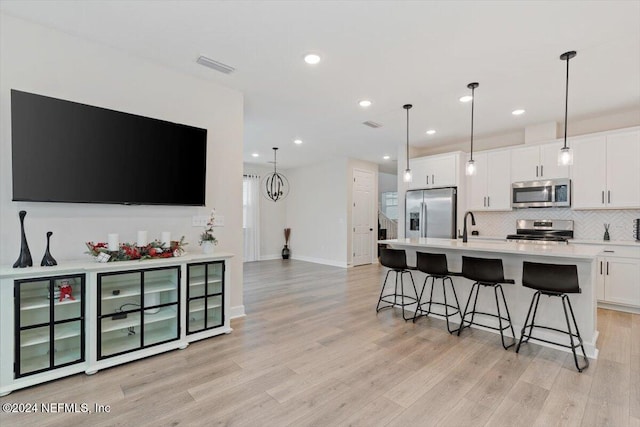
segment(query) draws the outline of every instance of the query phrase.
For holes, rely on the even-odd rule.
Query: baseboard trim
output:
[[[292,256],[291,259],[309,262],[326,265],[334,266],[343,268],[347,268],[348,266],[346,262],[342,262],[331,260],[324,259],[320,258],[301,256]]]
[[[244,304],[239,306],[235,306],[230,308],[230,318],[232,319],[244,317],[246,316],[245,312],[245,308]]]
[[[598,308],[602,308],[612,310],[619,311],[636,314],[640,314],[640,307],[626,306],[613,303],[609,303],[601,301],[598,301],[597,304]]]
[[[282,257],[281,254],[273,254],[269,255],[265,255],[260,257],[260,261],[273,260],[279,259]]]

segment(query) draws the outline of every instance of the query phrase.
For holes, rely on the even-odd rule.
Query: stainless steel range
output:
[[[574,224],[572,220],[545,220],[517,220],[516,227],[516,234],[509,235],[505,238],[509,241],[532,243],[568,243],[568,239],[573,238],[573,234]]]

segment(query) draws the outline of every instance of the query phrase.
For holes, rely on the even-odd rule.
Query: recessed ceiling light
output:
[[[360,106],[364,108],[371,106],[372,102],[369,100],[361,100],[359,103]]]
[[[512,115],[517,115],[515,116],[521,115],[525,113],[525,110],[523,109],[517,109],[513,111],[512,110]]]
[[[252,153],[252,157],[255,157],[253,158],[258,157],[259,157],[259,154],[257,153]]]
[[[319,63],[321,59],[319,55],[315,54],[308,54],[306,55],[305,55],[304,59],[307,64],[314,65]]]
[[[388,155],[384,155],[383,158],[385,160],[389,160],[390,158],[390,156]]]
[[[436,133],[436,130],[433,129],[431,129],[425,132],[427,133],[425,134],[432,135]]]
[[[295,139],[293,142],[296,144],[302,144],[303,141],[299,139]]]
[[[460,103],[461,102],[469,102],[474,98],[470,95],[466,95],[459,98]]]

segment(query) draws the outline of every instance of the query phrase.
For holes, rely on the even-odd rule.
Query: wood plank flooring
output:
[[[244,278],[246,318],[232,320],[233,333],[191,344],[186,350],[177,350],[99,372],[91,377],[82,374],[22,390],[1,398],[0,402],[34,402],[97,403],[111,406],[109,414],[0,414],[0,425],[5,426],[335,426],[549,426],[553,425],[592,426],[640,426],[640,316],[607,310],[598,310],[600,358],[579,375],[569,354],[532,344],[524,345],[519,354],[503,350],[496,334],[471,329],[460,337],[447,334],[444,320],[423,318],[414,323],[403,321],[399,310],[384,310],[376,315],[375,307],[384,270],[376,265],[344,269],[291,260],[245,263]]]

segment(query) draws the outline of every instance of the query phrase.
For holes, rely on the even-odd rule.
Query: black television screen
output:
[[[189,126],[19,91],[11,90],[11,100],[13,201],[23,201],[200,206],[205,206],[206,151],[207,130]]]

